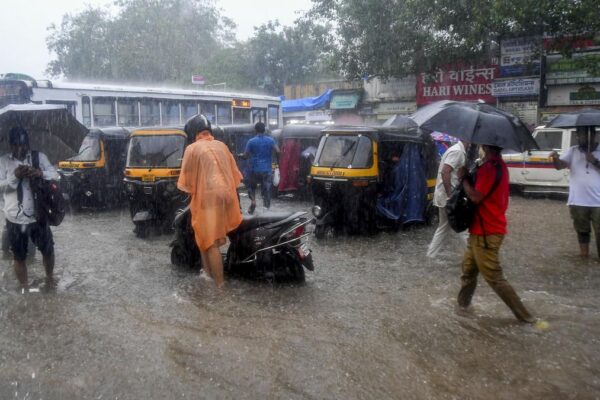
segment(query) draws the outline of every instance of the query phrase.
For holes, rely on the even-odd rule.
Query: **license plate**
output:
[[[143,189],[144,193],[149,195],[152,194],[152,187],[144,187]]]
[[[304,243],[299,247],[298,248],[298,252],[301,258],[303,258],[309,255],[310,253],[310,249],[309,249],[307,244],[305,243]]]
[[[142,177],[142,181],[145,182],[154,182],[156,178],[155,177],[154,175],[149,174],[147,175],[143,175]]]
[[[325,190],[330,191],[332,188],[332,183],[330,182],[326,182],[324,186]]]

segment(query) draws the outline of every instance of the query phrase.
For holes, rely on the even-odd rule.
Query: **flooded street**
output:
[[[591,260],[579,261],[576,239],[564,200],[512,198],[509,210],[509,233],[500,254],[506,275],[532,313],[550,323],[546,331],[519,323],[481,278],[470,312],[458,311],[455,306],[459,285],[461,254],[448,249],[445,261],[430,261],[424,256],[435,227],[426,227],[368,237],[345,237],[322,242],[311,240],[316,269],[307,273],[306,284],[296,286],[229,280],[221,292],[203,274],[170,265],[168,235],[141,240],[134,236],[128,211],[84,212],[68,216],[60,227],[54,229],[57,253],[57,289],[45,290],[40,253],[29,264],[30,279],[40,287],[40,292],[20,294],[9,258],[3,259],[0,283],[0,399],[26,399],[298,398],[415,399],[600,399],[600,264],[593,248]],[[310,204],[281,198],[274,201],[273,209],[308,209]]]

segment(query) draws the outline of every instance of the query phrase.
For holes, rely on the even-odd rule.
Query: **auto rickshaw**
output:
[[[293,193],[305,198],[310,195],[310,189],[308,183],[311,166],[315,158],[321,135],[321,131],[327,127],[326,125],[304,124],[291,124],[284,127],[280,135],[281,149],[281,153],[279,159],[279,165],[280,179],[278,187],[279,193]]]
[[[173,219],[177,210],[185,206],[187,195],[177,188],[177,181],[180,173],[182,160],[187,141],[187,137],[182,128],[141,128],[132,131],[128,150],[124,181],[129,199],[131,217],[135,226],[134,233],[139,237],[147,237],[152,230],[165,233],[171,232]]]
[[[429,222],[435,214],[432,202],[439,159],[435,145],[431,138],[415,128],[407,129],[384,127],[351,126],[347,127],[330,127],[323,130],[315,159],[311,168],[311,188],[314,201],[313,212],[317,218],[315,234],[319,239],[342,231],[352,234],[371,234],[382,228],[398,228],[406,224]]]
[[[61,188],[65,197],[73,209],[79,209],[83,207],[99,207],[114,206],[124,203],[126,199],[123,182],[123,174],[130,131],[124,128],[92,129],[84,139],[76,156],[60,162],[58,171],[61,176]]]

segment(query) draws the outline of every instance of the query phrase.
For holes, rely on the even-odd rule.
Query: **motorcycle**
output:
[[[227,275],[253,279],[265,279],[273,281],[286,281],[303,282],[305,278],[305,269],[313,272],[314,266],[311,252],[305,239],[311,234],[305,228],[312,221],[307,212],[271,212],[244,218],[240,226],[228,234],[230,242],[224,261],[224,271]],[[195,268],[202,268],[200,253],[195,241],[193,229],[191,225],[191,215],[189,206],[178,212],[174,220],[175,238],[171,244],[171,261],[173,265]]]

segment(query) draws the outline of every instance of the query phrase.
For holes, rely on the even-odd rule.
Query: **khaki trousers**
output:
[[[520,299],[512,287],[505,278],[499,262],[498,253],[504,237],[504,235],[488,235],[485,237],[471,234],[469,237],[463,263],[461,280],[462,284],[458,297],[458,304],[463,307],[469,306],[477,285],[477,277],[480,272],[486,281],[496,293],[505,303],[519,320],[532,323],[534,319],[522,303]]]

